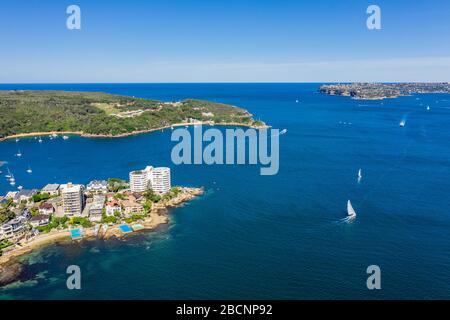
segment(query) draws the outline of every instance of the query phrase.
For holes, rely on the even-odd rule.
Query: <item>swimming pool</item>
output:
[[[128,233],[132,232],[132,230],[129,225],[125,224],[123,224],[119,226],[119,229],[124,233]]]
[[[72,239],[76,239],[81,238],[83,234],[82,233],[81,229],[74,229],[70,230],[70,231]]]
[[[144,229],[144,226],[141,224],[136,224],[132,225],[133,232],[134,231],[138,231]]]

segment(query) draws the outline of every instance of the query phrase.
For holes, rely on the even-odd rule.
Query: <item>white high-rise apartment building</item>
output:
[[[153,167],[149,166],[148,166],[143,170],[139,170],[130,172],[129,176],[130,182],[130,188],[132,192],[144,192],[150,188],[151,178]]]
[[[132,192],[144,192],[150,189],[158,193],[163,194],[167,193],[171,187],[171,181],[170,168],[164,167],[153,168],[152,166],[148,166],[143,170],[141,170],[130,172],[130,188]]]
[[[158,193],[163,194],[164,194],[170,191],[171,187],[171,179],[170,168],[166,167],[157,167],[159,168],[154,168],[152,176],[151,186],[152,190]]]
[[[60,188],[63,206],[63,211],[65,215],[72,216],[77,215],[81,215],[84,206],[83,185],[75,185],[69,182],[69,183],[61,185]]]

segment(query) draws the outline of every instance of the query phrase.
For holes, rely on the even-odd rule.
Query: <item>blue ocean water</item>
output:
[[[174,166],[171,162],[170,130],[117,139],[91,139],[72,137],[68,140],[46,138],[41,145],[34,138],[0,142],[0,158],[15,175],[18,184],[28,188],[41,187],[49,182],[65,182],[86,183],[93,179],[112,177],[127,178],[128,171],[150,165],[171,167],[174,184],[206,187],[204,196],[170,212],[171,224],[153,232],[132,237],[124,241],[96,241],[46,247],[26,257],[29,280],[0,289],[0,299],[106,299],[113,298],[136,299],[231,299],[418,298],[423,299],[450,298],[450,96],[437,94],[417,95],[382,101],[361,101],[317,94],[318,84],[70,84],[64,85],[0,85],[0,89],[48,89],[105,92],[171,101],[187,98],[198,98],[233,104],[246,109],[275,128],[287,129],[287,133],[280,137],[280,171],[274,176],[259,176],[259,165]],[[82,290],[66,289],[66,267],[72,264],[80,265],[82,272]],[[381,290],[368,290],[366,268],[375,264],[381,267]],[[346,215],[346,201],[350,198],[358,215],[352,224],[338,222]],[[5,178],[0,177],[0,195],[11,189]],[[364,172],[361,183],[356,182],[359,167]],[[406,118],[406,127],[400,128],[399,121]],[[32,175],[25,172],[29,165],[33,168]],[[22,158],[14,156],[20,148]]]

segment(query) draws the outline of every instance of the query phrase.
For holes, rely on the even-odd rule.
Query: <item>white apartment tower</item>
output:
[[[83,189],[83,185],[75,185],[69,182],[69,183],[60,186],[60,190],[62,198],[63,208],[64,215],[71,216],[77,215],[81,215],[83,208],[84,204]]]
[[[153,167],[149,166],[148,166],[143,170],[139,170],[130,172],[129,176],[130,182],[130,188],[132,192],[144,192],[150,188],[151,178]]]
[[[163,194],[164,194],[170,191],[171,187],[171,179],[170,168],[166,167],[157,167],[159,168],[154,168],[152,176],[151,186],[152,190],[158,193]]]
[[[164,167],[153,168],[152,166],[148,166],[143,170],[134,171],[130,172],[130,188],[132,192],[144,192],[150,189],[158,193],[163,194],[167,193],[171,187],[171,183],[170,168]]]

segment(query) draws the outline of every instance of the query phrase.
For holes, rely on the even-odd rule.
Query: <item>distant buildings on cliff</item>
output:
[[[319,91],[330,95],[345,96],[351,97],[357,99],[371,99],[375,100],[387,98],[394,98],[400,96],[405,96],[418,93],[450,93],[450,83],[446,82],[442,83],[355,83],[321,85]]]

